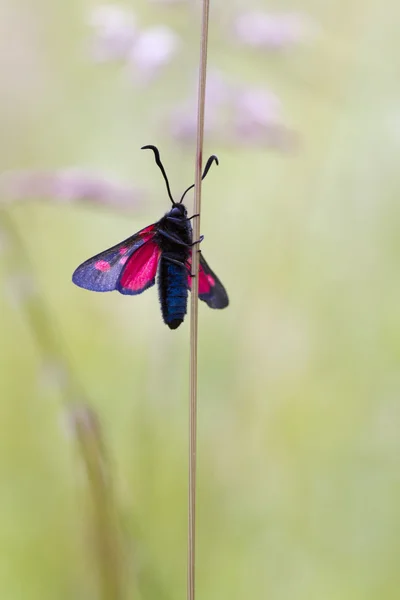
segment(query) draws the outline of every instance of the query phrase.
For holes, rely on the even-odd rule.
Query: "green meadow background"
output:
[[[199,362],[197,598],[204,600],[391,600],[399,597],[400,509],[400,217],[399,202],[400,184],[400,4],[394,0],[225,1],[211,2],[210,63],[237,82],[270,87],[281,97],[288,125],[299,137],[292,153],[254,146],[206,143],[205,154],[218,153],[220,166],[211,170],[203,187],[202,251],[229,291],[231,306],[221,313],[200,305]],[[31,198],[3,205],[0,215],[0,600],[175,600],[186,597],[188,366],[189,322],[172,332],[161,321],[155,288],[134,299],[116,294],[91,294],[72,285],[71,274],[80,262],[159,218],[170,206],[152,154],[139,151],[144,143],[158,144],[176,196],[193,181],[194,159],[191,147],[182,148],[163,125],[163,117],[191,88],[198,54],[199,12],[192,1],[171,6],[143,1],[119,3],[134,10],[143,25],[166,23],[182,37],[183,50],[150,86],[132,86],[116,64],[96,64],[89,59],[87,14],[97,5],[94,1],[0,0],[0,172],[21,169],[53,170],[75,165],[147,190],[146,201],[130,210]],[[275,54],[233,45],[228,25],[239,9],[249,7],[305,12],[317,25],[313,41]],[[116,553],[100,557],[99,544],[112,519],[106,509],[96,521],[91,484],[73,425],[88,405],[99,417],[106,458],[104,472],[117,514]],[[121,571],[125,593],[110,592],[104,580]],[[24,294],[15,294],[15,282],[32,278]]]

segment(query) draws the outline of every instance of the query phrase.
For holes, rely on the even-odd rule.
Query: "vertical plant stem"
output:
[[[197,459],[196,455],[197,437],[197,356],[198,334],[198,283],[199,257],[196,244],[193,248],[192,257],[192,272],[195,276],[192,280],[191,309],[190,322],[190,395],[189,418],[189,485],[188,508],[188,566],[187,589],[187,600],[195,600],[195,561],[196,539],[196,475]],[[209,15],[209,0],[203,0],[202,11],[198,96],[197,133],[195,172],[194,207],[194,214],[199,215],[194,218],[193,229],[193,240],[196,241],[200,239],[201,181],[203,157],[205,102],[207,59]]]

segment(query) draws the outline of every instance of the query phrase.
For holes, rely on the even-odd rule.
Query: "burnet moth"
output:
[[[141,149],[150,149],[154,152],[156,164],[160,169],[166,184],[168,195],[172,203],[172,208],[157,222],[147,227],[115,246],[89,259],[79,266],[73,274],[72,281],[78,286],[95,292],[106,292],[116,290],[125,295],[137,295],[154,285],[157,272],[159,297],[163,319],[170,329],[176,329],[183,322],[187,309],[188,292],[191,288],[192,277],[191,270],[191,262],[192,250],[197,251],[200,240],[192,242],[192,227],[183,200],[188,191],[194,188],[194,184],[186,189],[179,202],[175,202],[171,194],[169,182],[157,148],[151,144]],[[199,271],[199,298],[211,308],[218,309],[225,308],[230,303],[225,289],[200,252]],[[218,164],[218,158],[213,154],[207,161],[202,177],[204,179],[214,161]]]

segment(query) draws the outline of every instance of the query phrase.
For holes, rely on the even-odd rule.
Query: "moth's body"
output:
[[[158,278],[157,278],[159,297],[164,322],[172,329],[176,329],[182,322],[187,310],[188,288],[188,269],[192,238],[192,228],[190,222],[187,218],[187,210],[181,203],[178,207],[173,207],[159,222],[159,230],[156,236],[160,247],[162,251],[158,268]]]
[[[170,194],[169,184],[156,147],[146,146],[154,151],[157,163],[163,174],[172,204],[172,209],[158,221],[141,230],[129,238],[82,263],[75,271],[72,279],[75,284],[90,291],[105,292],[116,290],[125,295],[138,295],[155,284],[156,275],[163,320],[172,329],[176,329],[183,322],[187,309],[188,292],[192,282],[191,265],[192,251],[197,251],[197,245],[201,240],[192,241],[192,227],[185,207],[182,202],[185,194],[195,186],[190,186],[184,193],[179,203],[175,202]],[[229,302],[225,288],[200,254],[198,297],[213,309],[224,309]],[[208,161],[202,178],[204,178],[213,161],[218,161],[213,155]]]

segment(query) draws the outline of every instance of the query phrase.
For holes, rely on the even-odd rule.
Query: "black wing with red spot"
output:
[[[156,232],[154,224],[143,229],[134,235],[113,247],[87,260],[78,267],[73,274],[72,281],[78,286],[92,291],[101,292],[106,292],[118,289],[122,293],[140,293],[140,291],[126,292],[120,285],[120,280],[137,252],[145,246],[156,246],[152,240]],[[132,267],[130,271],[132,274]]]
[[[199,277],[199,299],[207,303],[210,308],[218,309],[222,309],[228,306],[229,300],[226,290],[218,278],[208,265],[204,258],[202,253],[200,254]],[[189,290],[191,288],[191,277],[189,274],[188,283]],[[191,268],[191,257],[189,260],[189,268]]]

